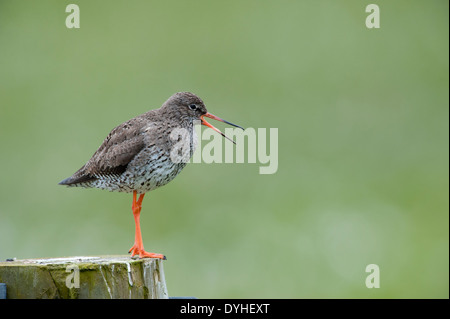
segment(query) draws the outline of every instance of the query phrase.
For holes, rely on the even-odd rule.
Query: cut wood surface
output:
[[[29,299],[69,299],[114,298],[153,299],[167,299],[168,295],[164,274],[162,260],[153,258],[135,259],[128,256],[101,256],[87,257],[82,256],[78,257],[71,257],[28,259],[0,262],[0,283],[6,283],[6,299],[24,298]]]

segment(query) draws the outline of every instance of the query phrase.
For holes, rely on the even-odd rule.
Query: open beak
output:
[[[223,122],[232,126],[240,128],[243,130],[245,129],[237,125],[222,119],[209,113],[206,113],[200,117],[201,119],[201,124],[206,126],[212,129],[217,132],[221,135],[235,144],[237,144],[235,142],[224,134],[218,129],[209,123],[203,118],[206,117],[219,121]]]

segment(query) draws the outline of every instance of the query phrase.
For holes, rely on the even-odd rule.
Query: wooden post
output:
[[[133,259],[128,256],[100,256],[98,257],[78,257],[35,259],[29,259],[0,262],[0,283],[6,283],[7,299],[23,298],[41,299],[55,299],[120,298],[147,299],[168,298],[163,268],[163,261],[151,258],[139,259]]]

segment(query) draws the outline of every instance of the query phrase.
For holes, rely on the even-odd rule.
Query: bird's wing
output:
[[[70,177],[60,183],[63,185],[71,185],[86,182],[97,179],[98,176],[103,176],[120,175],[125,171],[128,165],[133,159],[145,146],[143,133],[146,123],[142,118],[138,117],[121,124],[113,129],[87,163]]]
[[[89,174],[97,174],[101,175],[116,174],[120,174],[124,172],[127,166],[133,159],[144,147],[144,137],[142,133],[145,122],[139,117],[138,117],[121,124],[112,130],[92,157],[86,164],[86,169]]]

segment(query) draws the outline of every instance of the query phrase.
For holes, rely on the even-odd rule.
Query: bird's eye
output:
[[[189,105],[189,108],[192,110],[196,110],[197,109],[197,105],[193,104]]]

